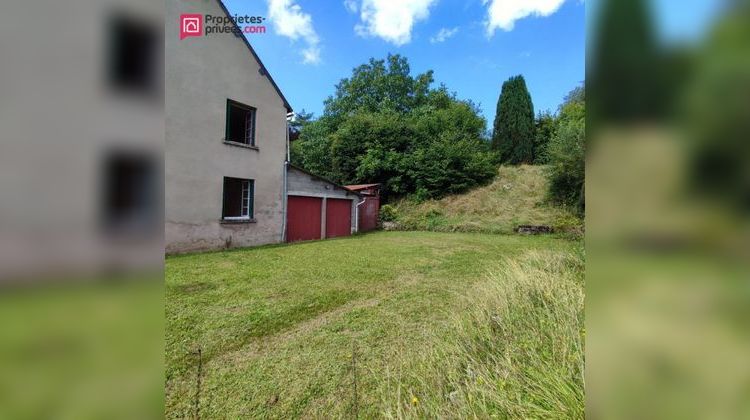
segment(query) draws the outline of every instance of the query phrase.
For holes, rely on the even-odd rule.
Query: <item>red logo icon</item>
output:
[[[189,37],[199,37],[203,35],[203,16],[200,14],[182,14],[180,17],[180,40]]]

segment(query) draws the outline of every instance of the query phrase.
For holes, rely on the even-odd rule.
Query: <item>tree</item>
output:
[[[649,10],[646,0],[607,0],[602,3],[601,11],[597,21],[590,70],[589,84],[595,120],[610,122],[628,122],[658,116],[663,98],[661,93],[660,60]]]
[[[306,112],[304,108],[300,112],[296,113],[293,119],[290,123],[290,128],[297,132],[301,132],[302,128],[306,125],[314,120],[314,114],[310,112]]]
[[[351,77],[343,79],[337,84],[335,93],[325,101],[324,114],[318,119],[303,126],[299,140],[293,145],[295,163],[312,172],[343,184],[377,182],[383,184],[382,193],[384,198],[414,194],[422,198],[435,198],[448,193],[462,191],[492,179],[496,173],[489,148],[484,136],[486,124],[477,107],[469,101],[460,101],[443,86],[432,88],[432,72],[411,76],[407,59],[398,55],[389,55],[387,60],[372,60],[354,69]]]
[[[431,70],[412,78],[410,74],[410,67],[406,58],[397,54],[393,56],[389,54],[386,60],[376,60],[372,57],[368,63],[355,68],[351,77],[342,79],[336,86],[336,93],[325,100],[325,116],[338,122],[355,111],[377,112],[381,110],[392,110],[398,112],[407,113],[416,107],[424,104],[428,93],[430,84],[434,81]]]
[[[575,88],[566,98],[564,102],[560,107],[556,131],[548,147],[549,170],[548,174],[549,182],[549,197],[553,202],[574,208],[582,215],[585,209],[585,195],[584,191],[585,173],[585,95],[583,87]]]
[[[298,140],[291,143],[291,160],[292,164],[302,167],[311,172],[328,179],[332,179],[332,161],[330,153],[330,148],[331,140],[327,134],[331,129],[328,119],[322,117],[304,125],[301,130]]]
[[[535,120],[535,137],[533,153],[533,164],[546,164],[548,160],[547,149],[549,143],[556,133],[557,121],[554,115],[547,111],[538,114]]]
[[[533,104],[523,76],[519,75],[511,78],[503,83],[501,92],[498,102],[493,131],[492,144],[493,149],[497,151],[501,162],[510,164],[533,163],[534,142],[535,136]]]
[[[747,103],[750,96],[750,64],[747,53],[750,40],[750,27],[746,24],[750,13],[750,4],[737,2],[731,13],[719,21],[698,54],[694,74],[685,93],[682,114],[688,141],[688,156],[689,180],[694,192],[745,217],[750,209],[750,143],[747,136],[750,131],[750,108]]]
[[[303,108],[300,112],[295,114],[293,119],[289,124],[289,134],[291,142],[290,145],[290,154],[291,162],[298,163],[301,159],[298,146],[296,148],[296,140],[300,138],[302,128],[314,120],[313,113],[308,113]]]

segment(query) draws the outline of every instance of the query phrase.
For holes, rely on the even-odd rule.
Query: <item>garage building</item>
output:
[[[285,230],[285,237],[287,242],[292,242],[348,236],[357,231],[358,209],[358,204],[363,201],[360,194],[292,165],[290,165],[287,174],[287,214]]]

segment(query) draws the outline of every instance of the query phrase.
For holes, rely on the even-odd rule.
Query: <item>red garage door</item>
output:
[[[287,229],[287,242],[321,239],[321,215],[322,199],[313,197],[288,196]]]
[[[330,238],[342,236],[349,236],[351,233],[351,212],[352,200],[328,198],[326,208],[326,237]]]

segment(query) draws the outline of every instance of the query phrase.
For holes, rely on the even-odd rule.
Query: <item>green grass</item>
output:
[[[584,419],[584,344],[585,334],[583,304],[583,259],[575,253],[548,251],[530,251],[521,256],[507,258],[486,280],[475,285],[468,291],[464,307],[452,315],[451,329],[430,338],[423,349],[413,350],[403,357],[399,376],[391,378],[391,386],[400,397],[390,401],[389,412],[400,418],[523,418]]]
[[[52,279],[55,283],[27,284],[16,288],[6,287],[0,294],[0,319],[5,320],[0,337],[0,419],[56,418],[79,419],[104,418],[108,419],[153,418],[160,416],[163,410],[164,294],[160,276],[137,276],[128,278]]]
[[[166,261],[166,417],[204,417],[341,418],[465,416],[582,417],[581,347],[582,283],[581,244],[550,236],[533,237],[422,232],[379,232],[345,239],[170,257]],[[494,323],[497,315],[508,322]]]
[[[467,193],[419,203],[409,199],[403,200],[395,204],[399,229],[408,230],[421,230],[445,232],[474,232],[507,234],[514,232],[517,226],[526,224],[551,226],[559,231],[577,230],[582,224],[581,220],[572,212],[546,202],[547,181],[544,166],[521,165],[517,167],[500,166],[497,178],[488,186],[477,188]]]

